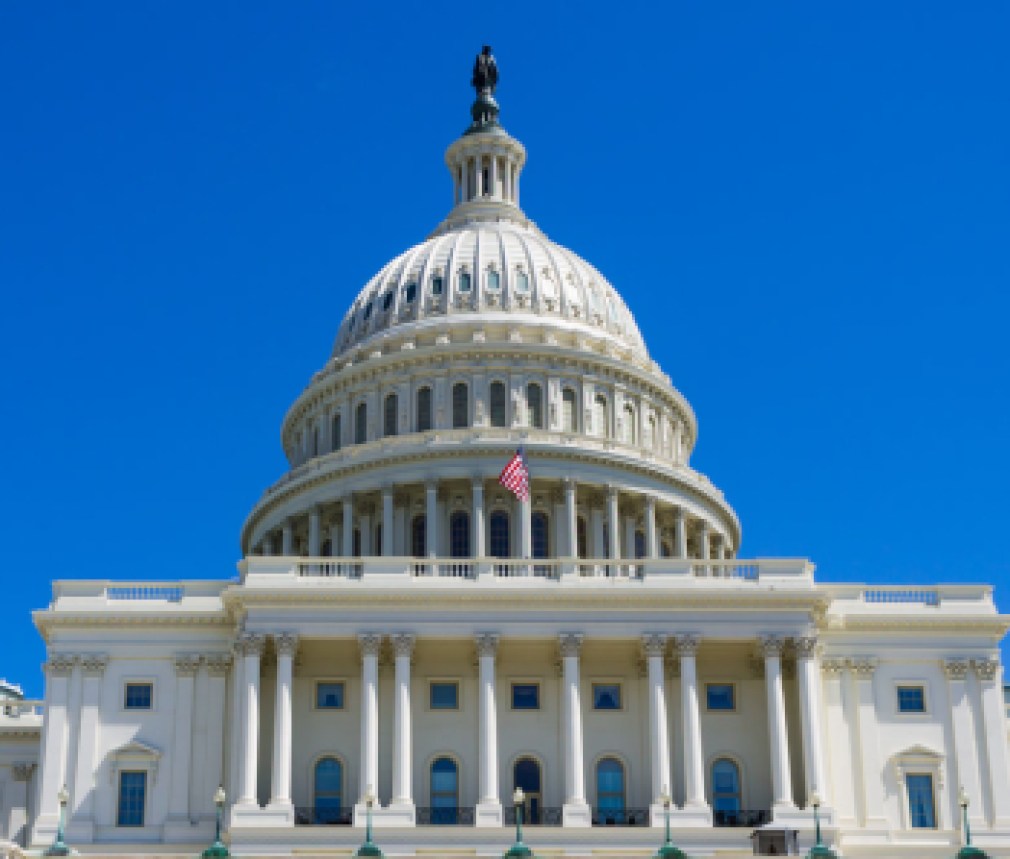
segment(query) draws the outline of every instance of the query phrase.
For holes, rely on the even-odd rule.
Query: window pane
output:
[[[707,692],[707,708],[710,710],[735,710],[735,690],[733,685],[729,684],[707,684],[706,688]]]
[[[440,276],[433,276],[431,283],[431,291],[434,296],[441,296],[443,289],[443,278]]]
[[[536,710],[540,708],[539,699],[539,684],[512,684],[512,709],[517,710]]]
[[[367,441],[367,408],[365,403],[361,403],[357,408],[355,426],[355,443],[362,444]]]
[[[416,296],[416,283],[413,282],[406,285],[404,293],[406,302],[411,303],[415,300]]]
[[[412,524],[412,533],[411,538],[412,554],[416,557],[424,557],[426,554],[426,520],[424,515],[414,517]]]
[[[899,711],[903,713],[921,713],[925,712],[925,703],[924,688],[919,686],[899,686],[897,690],[898,698]]]
[[[340,449],[342,442],[342,435],[341,416],[338,414],[333,417],[332,428],[331,449],[335,451]]]
[[[533,513],[531,520],[532,536],[532,548],[533,558],[542,559],[549,557],[549,521],[547,515],[541,511],[537,511]]]
[[[468,293],[471,289],[471,277],[469,273],[464,272],[459,275],[459,293]]]
[[[524,293],[529,290],[529,284],[528,275],[522,271],[518,271],[516,277],[516,291]]]
[[[384,415],[384,435],[389,436],[397,434],[397,419],[398,399],[395,394],[390,394],[385,398]]]
[[[452,514],[450,521],[450,553],[452,558],[470,558],[470,517],[466,512],[458,511]]]
[[[593,705],[595,710],[619,710],[621,707],[621,688],[619,684],[593,684]]]
[[[936,828],[933,786],[933,777],[928,774],[910,774],[905,777],[909,801],[911,824],[913,828]]]
[[[456,683],[430,683],[430,709],[457,709],[458,705],[458,687]]]
[[[121,772],[117,820],[117,826],[143,826],[146,800],[146,772]]]
[[[540,385],[531,382],[527,387],[527,410],[528,426],[535,428],[543,428],[543,418],[542,391]]]
[[[567,432],[573,432],[577,431],[577,427],[576,420],[577,416],[576,411],[576,398],[574,390],[567,388],[563,392],[563,429]]]
[[[316,685],[317,692],[316,705],[318,709],[342,709],[344,706],[344,684],[340,682],[321,682]]]
[[[510,544],[509,515],[503,511],[496,511],[491,514],[489,528],[490,556],[500,558],[507,558],[511,557]]]
[[[498,291],[500,287],[500,276],[498,272],[490,269],[487,274],[487,289],[490,291]]]
[[[453,428],[466,428],[469,424],[468,386],[464,383],[458,383],[453,386],[452,393],[452,401],[453,423]]]
[[[417,432],[425,432],[431,430],[432,426],[432,392],[430,387],[424,387],[419,390],[417,394]]]
[[[508,410],[507,395],[505,384],[501,382],[493,382],[490,387],[489,406],[491,425],[494,427],[506,427]]]
[[[149,683],[127,683],[125,690],[125,694],[124,703],[125,709],[151,709],[153,696],[153,686]]]

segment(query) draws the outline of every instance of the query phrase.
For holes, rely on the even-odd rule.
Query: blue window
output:
[[[432,682],[430,685],[430,709],[454,710],[458,708],[458,684],[454,682]]]
[[[920,686],[897,686],[898,706],[899,713],[926,713],[924,688]]]
[[[363,319],[367,321],[370,317],[372,312],[373,306],[371,301],[366,305],[363,316]]]
[[[440,757],[433,762],[431,768],[430,794],[431,804],[431,823],[437,825],[449,825],[458,823],[458,768],[455,761],[447,757]]]
[[[424,515],[418,515],[413,518],[411,526],[411,544],[412,554],[416,557],[420,558],[426,556],[426,519]]]
[[[490,291],[498,291],[500,287],[500,276],[498,272],[490,269],[487,274],[487,289]]]
[[[464,511],[455,511],[450,518],[450,553],[452,558],[470,558],[470,518],[468,513]]]
[[[711,683],[706,685],[707,709],[711,711],[732,711],[736,709],[735,698],[735,687],[731,684],[719,684]]]
[[[528,292],[529,288],[529,282],[528,275],[523,271],[521,270],[516,273],[516,291],[523,293]]]
[[[416,294],[416,283],[408,283],[404,291],[405,300],[407,303],[411,303],[415,300]]]
[[[431,283],[431,291],[434,296],[441,296],[443,289],[443,278],[440,276],[433,276]]]
[[[540,689],[539,684],[533,683],[512,683],[512,710],[540,710]]]
[[[149,683],[127,683],[125,687],[124,700],[124,709],[143,709],[148,710],[152,708],[153,694],[153,684]]]
[[[314,823],[320,824],[335,823],[341,822],[343,770],[341,762],[337,758],[327,757],[322,759],[316,764],[314,774]]]
[[[117,818],[117,826],[124,827],[144,827],[144,822],[146,799],[146,786],[147,772],[125,771],[120,773]]]
[[[343,709],[345,705],[345,692],[344,683],[340,682],[320,682],[316,684],[316,705],[317,709]]]
[[[385,294],[382,304],[382,310],[387,311],[390,307],[393,300],[394,294],[391,290]]]
[[[618,684],[605,684],[595,683],[592,685],[593,697],[593,706],[594,710],[621,710],[621,686]]]
[[[542,559],[549,557],[549,523],[548,516],[544,513],[540,511],[535,511],[532,515],[531,519],[532,539],[531,538],[533,558]]]
[[[471,289],[471,277],[469,273],[465,272],[461,272],[459,276],[459,293],[469,293]]]
[[[932,774],[907,774],[906,780],[911,822],[912,828],[936,828],[936,817]]]
[[[621,823],[625,808],[625,787],[624,768],[620,761],[613,758],[603,758],[597,765],[596,772],[597,794],[597,803],[599,822],[603,824],[610,822]]]
[[[491,514],[489,523],[490,553],[491,557],[502,558],[507,558],[511,557],[510,544],[510,526],[508,513],[503,511],[496,511]]]
[[[735,822],[735,817],[741,809],[741,794],[739,769],[734,761],[727,759],[719,759],[712,764],[712,778],[713,810],[716,816],[716,822],[725,824]]]

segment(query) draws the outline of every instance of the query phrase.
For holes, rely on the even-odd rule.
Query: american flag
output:
[[[520,447],[512,458],[502,471],[499,479],[500,483],[522,501],[529,501],[530,496],[529,489],[529,472],[524,459],[522,446]]]

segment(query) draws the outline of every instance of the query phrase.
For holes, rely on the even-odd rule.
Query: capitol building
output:
[[[55,581],[51,603],[33,615],[47,648],[45,699],[25,702],[14,685],[0,686],[0,842],[11,856],[37,854],[55,841],[65,805],[64,841],[83,855],[195,856],[215,839],[215,791],[223,784],[223,839],[234,857],[351,856],[363,841],[368,813],[386,856],[499,856],[512,842],[518,807],[526,841],[541,856],[651,856],[662,843],[668,813],[674,843],[694,858],[805,853],[813,842],[816,802],[825,840],[842,857],[951,858],[963,842],[962,794],[974,842],[994,857],[1010,857],[1010,761],[999,649],[1010,619],[997,613],[991,585],[876,586],[819,583],[809,559],[741,557],[741,523],[719,487],[691,465],[700,430],[694,411],[650,353],[622,295],[591,263],[551,241],[520,206],[520,179],[528,152],[499,121],[494,60],[486,50],[475,63],[471,124],[444,154],[455,203],[429,236],[378,269],[338,323],[332,350],[283,418],[281,436],[290,469],[263,493],[243,524],[238,578],[176,581]],[[498,479],[518,450],[529,472],[529,492],[513,491]]]

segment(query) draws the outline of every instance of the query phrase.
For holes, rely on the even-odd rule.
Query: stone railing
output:
[[[218,580],[176,581],[172,582],[156,581],[115,581],[61,580],[53,583],[53,601],[50,608],[61,609],[92,609],[120,605],[124,607],[143,607],[152,611],[169,610],[212,610],[220,608],[220,594],[231,582]]]
[[[44,711],[44,701],[40,700],[16,699],[0,699],[0,723],[7,720],[15,720],[25,718],[41,718]]]
[[[828,585],[821,586],[826,595],[831,598],[831,613],[860,614],[904,613],[925,610],[940,610],[979,615],[991,615],[996,613],[990,585],[947,585],[925,586],[903,585]]]

